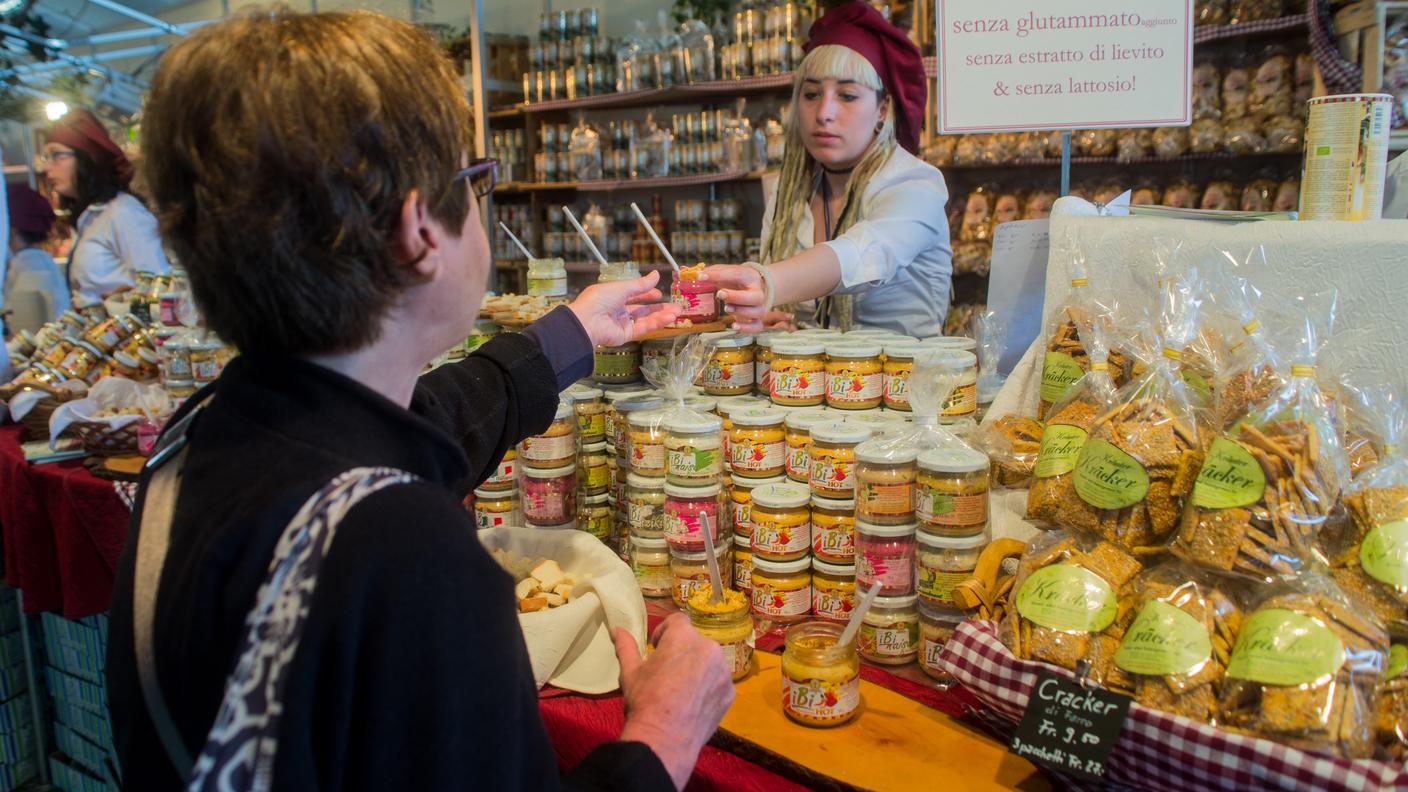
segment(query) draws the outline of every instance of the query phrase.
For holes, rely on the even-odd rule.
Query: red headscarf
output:
[[[27,185],[11,184],[7,186],[7,203],[9,223],[12,228],[35,234],[48,234],[55,220],[55,214],[49,201]]]
[[[910,153],[918,154],[927,96],[926,77],[921,54],[917,46],[903,32],[886,21],[883,16],[866,2],[851,2],[834,7],[814,22],[804,50],[809,52],[817,46],[834,44],[849,48],[861,55],[874,67],[894,105],[897,141]]]
[[[122,187],[126,188],[132,180],[133,168],[125,154],[113,141],[100,121],[88,110],[76,107],[54,124],[47,136],[48,141],[58,143],[83,152],[100,164],[113,166],[116,170]]]

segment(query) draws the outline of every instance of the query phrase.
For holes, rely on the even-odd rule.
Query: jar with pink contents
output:
[[[720,496],[722,489],[718,483],[701,487],[687,487],[667,483],[665,487],[664,528],[664,537],[672,549],[697,552],[704,547],[703,529],[701,517],[706,518],[716,546],[719,541],[721,522]]]
[[[857,520],[855,526],[855,558],[857,587],[868,590],[877,583],[882,587],[880,594],[884,596],[901,596],[913,593],[915,577],[914,571],[917,525],[913,522],[904,525],[880,526]]]
[[[522,491],[522,509],[525,522],[535,526],[555,526],[572,521],[576,515],[576,467],[570,464],[561,467],[546,469],[523,468]]]

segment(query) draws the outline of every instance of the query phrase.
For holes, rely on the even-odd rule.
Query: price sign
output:
[[[1022,721],[1012,742],[1011,750],[1018,755],[1063,773],[1093,780],[1104,779],[1107,762],[1127,716],[1130,699],[1107,691],[1082,687],[1079,683],[1062,676],[1044,672],[1039,675]]]

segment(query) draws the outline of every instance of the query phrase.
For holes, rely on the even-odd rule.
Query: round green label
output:
[[[1034,475],[1039,478],[1047,478],[1069,473],[1074,467],[1082,449],[1088,438],[1088,432],[1075,426],[1060,424],[1049,424],[1043,434],[1037,462],[1034,468]]]
[[[1205,405],[1212,402],[1212,388],[1206,379],[1198,373],[1190,369],[1184,368],[1181,372],[1181,377],[1184,382]]]
[[[1223,438],[1217,438],[1213,443],[1202,466],[1192,492],[1192,502],[1196,507],[1212,509],[1227,509],[1249,506],[1264,497],[1265,477],[1262,467],[1247,450],[1236,442]]]
[[[1053,403],[1058,402],[1069,386],[1081,378],[1085,372],[1073,358],[1063,353],[1047,352],[1044,358],[1040,395],[1042,402]]]
[[[1035,571],[1025,580],[1016,600],[1018,612],[1025,618],[1043,627],[1068,632],[1099,632],[1109,626],[1115,619],[1117,612],[1117,600],[1109,584],[1093,572],[1077,566],[1065,564],[1055,564]]]
[[[1360,552],[1360,563],[1365,572],[1375,579],[1395,588],[1408,586],[1408,520],[1398,520],[1379,525],[1370,530],[1361,543]]]
[[[1272,608],[1257,612],[1247,621],[1238,637],[1226,672],[1227,676],[1269,685],[1288,686],[1318,683],[1330,678],[1345,660],[1344,649],[1339,637],[1312,618],[1289,610]]]
[[[1156,600],[1148,602],[1139,613],[1123,638],[1114,658],[1117,667],[1132,673],[1147,675],[1196,674],[1211,657],[1212,647],[1209,634],[1203,625],[1185,611],[1168,603]]]
[[[1077,493],[1086,503],[1101,509],[1120,509],[1129,507],[1144,500],[1150,484],[1147,473],[1137,460],[1107,441],[1095,437],[1085,444],[1074,469],[1072,484]]]
[[[1391,644],[1384,679],[1386,681],[1394,679],[1408,668],[1408,648],[1401,644]]]

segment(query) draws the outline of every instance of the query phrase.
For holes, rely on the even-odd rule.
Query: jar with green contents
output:
[[[664,490],[665,479],[644,476],[632,473],[627,476],[626,507],[630,532],[632,536],[663,540],[665,494]]]
[[[607,543],[612,538],[613,532],[612,518],[613,514],[613,509],[609,503],[605,494],[587,496],[581,503],[578,510],[577,528],[590,534]]]
[[[602,440],[584,446],[578,457],[578,484],[581,489],[582,494],[590,496],[607,494],[609,484],[608,451],[606,443]]]
[[[601,389],[578,385],[574,385],[565,393],[571,400],[577,421],[579,442],[586,444],[594,443],[605,439],[605,429],[606,405],[604,398],[604,393]]]
[[[638,342],[629,342],[620,346],[608,347],[596,347],[594,353],[594,364],[592,378],[597,383],[611,385],[634,383],[641,380],[641,348]]]
[[[705,413],[676,413],[670,415],[665,424],[666,433],[665,444],[667,458],[666,475],[669,482],[688,486],[698,486],[702,483],[720,480],[724,470],[724,463],[722,458],[721,419]]]

